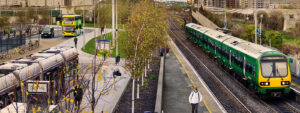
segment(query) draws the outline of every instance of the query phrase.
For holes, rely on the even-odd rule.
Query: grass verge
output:
[[[86,44],[84,48],[82,48],[82,51],[86,52],[86,53],[94,55],[95,53],[95,38],[94,38],[90,40],[89,40],[87,44]],[[125,55],[120,48],[124,47],[124,44],[123,46],[122,40],[118,40],[118,46],[119,44],[118,48],[119,46],[118,52],[121,58],[124,58],[125,56]],[[112,46],[112,33],[107,33],[109,34],[102,35],[104,36],[96,37],[97,39],[101,39],[110,40]],[[127,36],[127,32],[125,31],[118,31],[118,39],[121,38],[125,37]],[[115,57],[116,55],[116,48],[113,48],[113,50],[111,54],[110,55],[111,57]]]

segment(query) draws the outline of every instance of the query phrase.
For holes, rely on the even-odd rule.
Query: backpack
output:
[[[198,96],[198,99],[200,97],[199,94],[199,92],[197,92]],[[192,96],[192,98],[194,94],[193,92]]]

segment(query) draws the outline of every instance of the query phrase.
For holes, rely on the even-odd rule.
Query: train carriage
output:
[[[231,71],[238,76],[244,80],[247,84],[255,89],[258,94],[265,95],[269,95],[279,97],[284,94],[289,94],[290,90],[291,77],[290,66],[287,56],[274,49],[255,44],[211,29],[192,23],[185,25],[187,37],[193,42],[200,46],[206,51],[215,57],[226,69]]]
[[[11,103],[12,98],[17,102],[26,102],[26,92],[23,86],[24,86],[25,82],[29,80],[35,80],[50,81],[50,99],[56,103],[59,99],[61,95],[66,93],[68,90],[72,90],[70,86],[75,86],[75,79],[77,79],[78,59],[78,54],[77,50],[73,47],[65,46],[61,46],[59,47],[55,47],[44,50],[19,59],[14,60],[0,64],[0,108],[3,108]]]

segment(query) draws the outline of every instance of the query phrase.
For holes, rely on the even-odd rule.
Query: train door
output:
[[[246,63],[246,59],[247,58],[243,57],[243,79],[246,80],[247,79],[245,74],[247,73],[245,73],[246,69],[245,71]]]
[[[229,52],[229,69],[231,70],[232,69],[231,62],[231,55],[232,57],[231,53],[231,49]]]

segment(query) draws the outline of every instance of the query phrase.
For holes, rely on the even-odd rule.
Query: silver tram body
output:
[[[27,80],[35,80],[50,81],[50,98],[55,102],[57,102],[61,95],[71,89],[70,86],[74,86],[75,84],[74,80],[77,79],[78,59],[78,54],[77,50],[73,47],[67,46],[58,46],[60,47],[55,47],[40,51],[40,52],[26,56],[26,57],[14,60],[0,64],[0,109],[10,104],[13,97],[15,101],[22,102],[26,101],[26,92],[24,88],[24,85]]]

